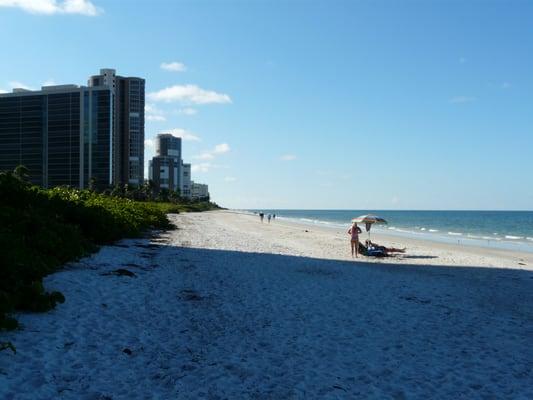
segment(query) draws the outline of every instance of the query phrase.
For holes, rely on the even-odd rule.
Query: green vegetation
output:
[[[43,287],[42,278],[51,273],[66,262],[77,259],[97,249],[98,245],[108,244],[123,238],[140,236],[142,232],[148,229],[166,229],[172,227],[165,214],[186,211],[201,211],[216,208],[214,204],[207,202],[180,204],[135,200],[92,191],[67,188],[57,188],[45,190],[29,184],[25,181],[26,171],[22,166],[11,172],[0,172],[0,329],[14,329],[18,326],[17,321],[9,316],[14,310],[45,311],[64,301],[63,295],[58,292],[47,293]]]
[[[208,201],[201,201],[199,202],[181,203],[159,202],[142,202],[142,204],[149,204],[154,206],[160,209],[164,214],[187,212],[198,212],[207,211],[220,208],[215,204]]]

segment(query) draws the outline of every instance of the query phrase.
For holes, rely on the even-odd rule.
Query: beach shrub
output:
[[[42,278],[54,271],[64,263],[81,257],[95,250],[98,245],[107,244],[126,237],[138,237],[144,230],[152,228],[165,229],[171,226],[162,207],[149,203],[136,202],[129,199],[99,194],[92,191],[67,188],[57,188],[45,190],[26,183],[24,169],[19,169],[17,173],[7,172],[0,172],[0,329],[16,329],[17,323],[9,314],[16,310],[45,311],[64,301],[63,295],[58,292],[48,293],[43,289]]]

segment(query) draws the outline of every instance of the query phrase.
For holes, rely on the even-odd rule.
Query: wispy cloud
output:
[[[19,81],[10,81],[9,84],[9,86],[11,89],[18,88],[29,90],[35,90],[34,88],[30,86]],[[0,0],[1,1],[3,0]]]
[[[164,112],[156,107],[155,105],[148,103],[145,106],[145,119],[149,121],[166,121],[166,117],[164,116]]]
[[[29,90],[37,90],[37,88],[16,80],[13,80],[8,82],[8,88],[11,90],[17,88],[19,88]],[[43,82],[42,82],[41,86],[50,86],[57,85],[57,83],[52,79],[48,79]],[[6,93],[9,91],[7,90],[0,90],[0,94],[2,92]],[[1,3],[2,0],[0,0]]]
[[[90,0],[0,0],[0,7],[10,7],[22,9],[24,11],[34,14],[52,15],[57,14],[76,14],[88,16],[95,16],[100,14],[104,11],[99,7],[95,6]]]
[[[187,108],[182,108],[178,110],[178,113],[181,114],[191,116],[197,114],[197,109],[189,107],[185,107]]]
[[[467,61],[468,60],[464,57],[460,57],[459,59],[459,63],[461,64],[465,64]]]
[[[230,147],[227,143],[224,143],[216,145],[213,151],[216,154],[221,154],[226,153],[230,151]]]
[[[190,84],[184,85],[174,85],[155,92],[149,93],[148,98],[152,101],[175,102],[180,102],[186,104],[222,104],[231,103],[231,99],[229,95],[209,90],[202,89],[196,85]]]
[[[173,128],[175,129],[166,130],[163,132],[172,134],[173,136],[182,138],[182,140],[187,141],[201,141],[200,137],[193,133],[184,129],[180,128]]]
[[[167,71],[178,72],[183,72],[187,70],[186,65],[180,62],[174,61],[175,62],[164,63],[166,62],[161,63],[160,68]]]
[[[450,103],[456,104],[473,102],[477,100],[477,98],[476,97],[468,96],[456,96],[450,99]]]
[[[220,143],[222,144],[217,144],[213,149],[204,152],[199,155],[193,156],[194,159],[205,160],[212,160],[218,155],[226,153],[230,151],[230,146],[226,143]]]
[[[286,154],[284,155],[283,155],[279,158],[283,161],[292,161],[297,159],[296,155],[292,154]]]
[[[191,167],[191,171],[194,172],[199,172],[206,173],[211,169],[215,167],[214,165],[208,162],[203,162],[201,163],[193,164]]]
[[[500,87],[505,90],[505,89],[509,89],[512,85],[508,82],[503,82]]]
[[[154,139],[145,139],[144,143],[145,147],[153,149],[154,147],[155,149],[155,143]]]
[[[230,176],[226,176],[224,179],[225,182],[233,182],[237,181],[237,178]]]
[[[161,115],[155,115],[147,114],[146,116],[145,114],[145,119],[149,121],[161,122],[166,121],[166,117],[165,117]]]
[[[58,84],[54,81],[55,80],[50,78],[50,79],[45,80],[42,84],[42,86],[53,86]]]

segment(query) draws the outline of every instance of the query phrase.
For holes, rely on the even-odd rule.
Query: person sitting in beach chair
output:
[[[382,247],[378,248],[371,246],[368,245],[368,241],[366,241],[366,246],[360,243],[359,246],[359,252],[365,256],[370,257],[386,257],[390,256]]]
[[[392,247],[387,247],[383,246],[373,243],[369,240],[366,240],[365,245],[366,243],[366,248],[368,255],[372,256],[383,257],[394,255],[391,253],[405,253],[405,248],[401,249]]]

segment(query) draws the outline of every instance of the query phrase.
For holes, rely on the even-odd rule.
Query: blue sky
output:
[[[184,137],[184,159],[194,164],[193,180],[208,183],[213,199],[222,205],[237,208],[454,209],[533,209],[533,51],[532,1],[158,1],[56,0],[0,0],[0,90],[8,91],[14,86],[38,87],[46,82],[85,84],[87,77],[105,67],[116,68],[118,74],[145,77],[147,96],[146,148],[148,157],[154,153],[150,141],[157,133],[170,131]]]

